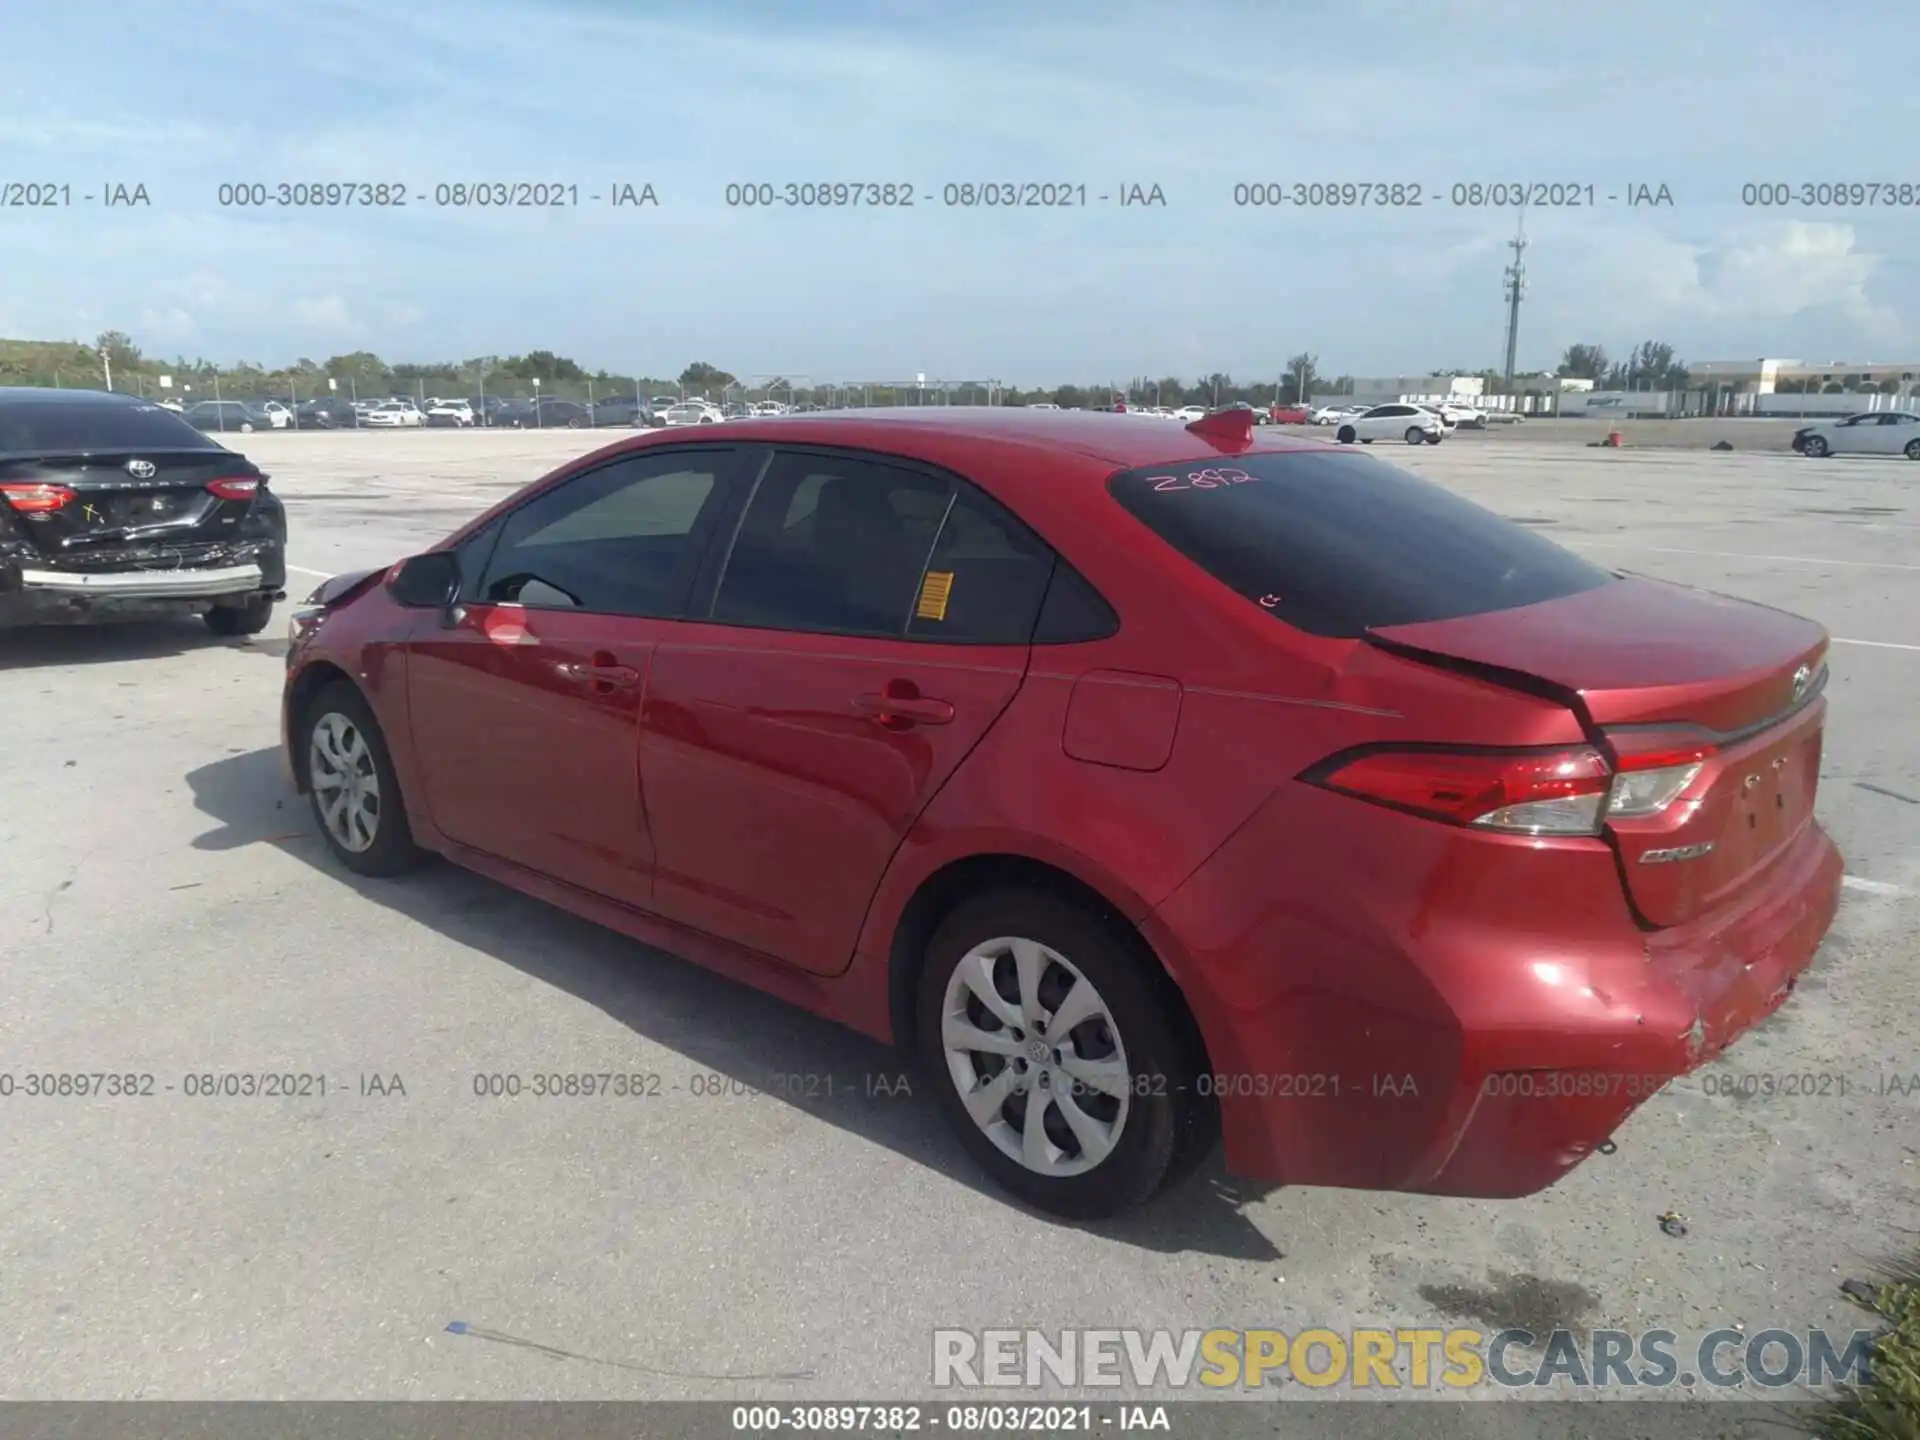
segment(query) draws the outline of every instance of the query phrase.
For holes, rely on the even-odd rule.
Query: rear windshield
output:
[[[1109,485],[1120,504],[1183,555],[1244,597],[1300,630],[1328,637],[1357,638],[1370,629],[1454,618],[1534,604],[1599,587],[1615,579],[1611,574],[1519,525],[1386,462],[1352,452],[1318,451],[1204,459],[1118,474]]]
[[[157,405],[62,400],[50,402],[29,400],[0,402],[0,454],[43,453],[76,453],[126,450],[221,449],[216,442],[184,421],[178,414]]]

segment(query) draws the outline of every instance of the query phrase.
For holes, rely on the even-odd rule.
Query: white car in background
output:
[[[1515,424],[1522,423],[1525,418],[1524,414],[1517,410],[1495,408],[1485,412],[1488,425],[1507,424]]]
[[[462,399],[454,400],[442,399],[430,402],[425,417],[430,422],[436,419],[441,423],[461,427],[473,426],[475,417],[469,401]]]
[[[1190,405],[1174,410],[1171,417],[1183,423],[1190,423],[1204,418],[1209,413],[1205,406]]]
[[[1920,416],[1910,412],[1877,411],[1857,414],[1836,422],[1805,427],[1794,434],[1791,448],[1810,458],[1820,458],[1831,455],[1856,455],[1903,456],[1920,461]]]
[[[662,412],[658,412],[664,425],[674,427],[722,422],[723,416],[718,408],[701,401],[683,401],[674,403]]]
[[[1061,408],[1059,405],[1049,402],[1030,402],[1025,408],[1044,410],[1057,410]]]
[[[1344,420],[1364,412],[1367,407],[1342,403],[1331,404],[1314,409],[1309,416],[1309,424],[1317,426],[1335,425]]]
[[[1488,413],[1475,406],[1458,402],[1444,402],[1434,408],[1455,425],[1471,429],[1486,429],[1488,422]]]
[[[421,426],[424,422],[424,415],[414,406],[390,401],[375,406],[361,415],[361,425],[378,428],[407,428]]]
[[[1439,444],[1445,437],[1448,427],[1440,415],[1423,407],[1402,403],[1391,403],[1372,407],[1361,414],[1343,419],[1336,429],[1335,439],[1340,443],[1371,443],[1378,439],[1401,440],[1409,444]]]
[[[267,400],[261,407],[268,417],[271,427],[276,430],[290,428],[294,422],[293,412],[279,401]]]

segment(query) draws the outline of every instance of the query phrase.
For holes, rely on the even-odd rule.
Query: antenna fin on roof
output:
[[[1184,427],[1189,432],[1217,446],[1243,448],[1252,443],[1254,427],[1254,414],[1250,409],[1226,408],[1208,414]]]

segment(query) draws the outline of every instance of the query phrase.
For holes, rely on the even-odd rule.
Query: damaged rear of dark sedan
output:
[[[265,629],[284,590],[287,527],[284,508],[260,468],[164,407],[130,396],[94,391],[0,388],[0,626],[195,613],[218,635],[250,635]]]

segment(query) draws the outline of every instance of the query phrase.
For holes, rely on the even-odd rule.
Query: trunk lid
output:
[[[1370,631],[1368,640],[1389,650],[1560,699],[1580,714],[1590,732],[1624,763],[1698,764],[1693,779],[1660,814],[1611,820],[1608,827],[1627,891],[1643,918],[1655,926],[1677,925],[1720,906],[1755,884],[1812,822],[1824,724],[1827,631],[1812,621],[1761,605],[1639,577],[1629,578],[1532,606]]]
[[[0,497],[24,486],[58,487],[72,497],[52,506],[43,493],[26,506],[9,499],[0,499],[11,511],[15,530],[25,535],[49,562],[82,569],[108,565],[123,552],[224,543],[234,536],[253,508],[252,496],[225,497],[208,488],[211,481],[226,480],[265,482],[258,468],[244,458],[222,449],[150,450],[0,459]]]

